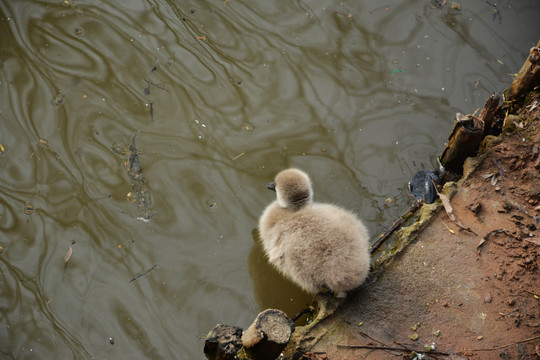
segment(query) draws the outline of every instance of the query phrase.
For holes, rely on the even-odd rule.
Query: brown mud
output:
[[[413,350],[429,359],[540,359],[540,353],[540,185],[540,96],[532,95],[518,113],[505,120],[505,134],[485,139],[481,155],[467,160],[464,177],[457,183],[447,183],[445,193],[455,193],[450,202],[454,213],[461,223],[474,232],[463,231],[453,222],[440,204],[424,205],[418,222],[397,235],[410,241],[400,253],[391,258],[375,273],[371,283],[342,300],[326,297],[318,298],[324,312],[311,325],[298,327],[285,353],[285,358],[320,359],[389,359],[414,358]],[[435,348],[427,352],[426,345]]]

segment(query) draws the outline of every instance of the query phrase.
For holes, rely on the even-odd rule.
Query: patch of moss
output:
[[[503,141],[503,137],[501,136],[487,135],[483,140],[479,148],[479,154],[485,154],[487,150],[502,142]]]
[[[512,114],[508,114],[505,118],[503,124],[503,129],[502,127],[503,134],[504,134],[515,131],[517,129],[515,124],[521,123],[521,119],[519,115]]]

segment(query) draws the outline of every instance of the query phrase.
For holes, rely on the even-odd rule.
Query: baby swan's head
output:
[[[277,195],[277,200],[280,206],[295,211],[312,202],[313,192],[310,178],[307,174],[300,170],[292,168],[281,171],[281,172],[276,175],[275,182],[267,184],[267,188],[276,191]]]

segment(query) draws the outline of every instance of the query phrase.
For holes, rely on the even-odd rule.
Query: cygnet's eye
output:
[[[269,182],[266,186],[267,189],[271,190],[276,191],[276,183],[274,182]]]

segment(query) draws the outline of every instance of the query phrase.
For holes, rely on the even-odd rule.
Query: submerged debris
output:
[[[143,217],[134,217],[141,220],[146,221],[150,220],[155,214],[150,214],[150,196],[143,174],[139,156],[140,152],[137,148],[135,142],[136,136],[135,134],[130,145],[128,151],[123,150],[120,145],[113,145],[112,149],[116,152],[124,155],[128,153],[128,157],[124,164],[128,167],[128,172],[132,189],[127,198],[135,203],[143,212]]]
[[[169,92],[169,90],[163,86],[151,80],[145,78],[142,80],[148,84],[144,89],[143,91],[145,96],[150,96],[151,94],[151,88],[154,87],[159,89],[165,92]],[[149,107],[151,122],[154,122],[154,106],[153,108],[154,102],[150,101],[145,105]],[[151,73],[157,70],[157,66],[155,65],[154,65],[150,72]]]
[[[63,104],[64,100],[65,97],[63,93],[60,92],[54,96],[51,100],[51,104],[54,106],[59,106]]]
[[[492,16],[492,20],[496,20],[497,16],[499,19],[499,24],[503,23],[502,22],[502,18],[499,10],[496,3],[491,3],[490,1],[486,1],[487,4],[492,7],[493,12]]]
[[[432,0],[432,7],[435,8],[441,8],[447,4],[447,0]]]
[[[135,199],[136,204],[144,211],[144,219],[150,219],[152,215],[150,213],[150,202],[148,193],[142,171],[142,168],[139,157],[139,152],[136,147],[135,141],[136,135],[134,135],[129,150],[130,151],[128,161],[128,176],[129,174],[132,188],[132,193]]]

